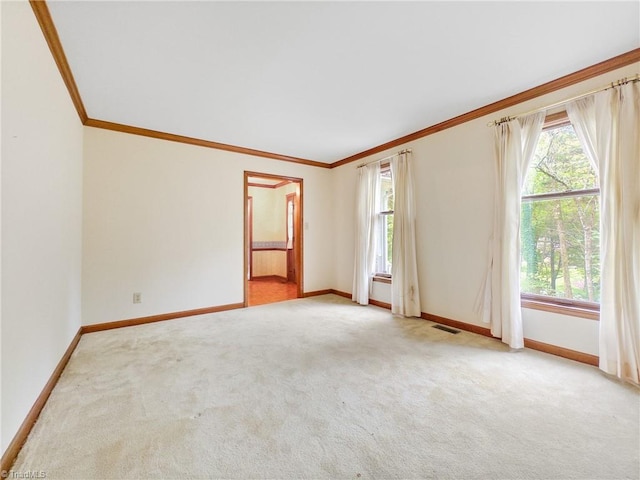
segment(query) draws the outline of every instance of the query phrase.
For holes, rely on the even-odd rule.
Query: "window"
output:
[[[286,196],[287,208],[286,215],[287,213],[286,223],[287,233],[287,240],[286,249],[293,249],[294,229],[294,202],[295,194],[290,194]]]
[[[378,231],[377,240],[376,255],[375,276],[386,277],[391,278],[392,248],[393,230],[394,204],[393,185],[390,166],[388,163],[381,166],[380,190],[379,199],[380,203],[377,209],[378,213],[377,225]]]
[[[600,298],[599,223],[599,208],[600,192],[597,176],[579,141],[571,124],[565,119],[563,123],[545,126],[539,140],[533,161],[527,173],[522,195],[521,224],[521,292],[523,298],[587,308],[596,308]]]

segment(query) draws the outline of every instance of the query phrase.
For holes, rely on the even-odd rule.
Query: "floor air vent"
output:
[[[457,330],[452,328],[437,324],[432,327],[452,334],[456,334],[460,333],[460,330]]]

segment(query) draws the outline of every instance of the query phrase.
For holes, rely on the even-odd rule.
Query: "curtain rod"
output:
[[[408,153],[412,153],[412,149],[404,149],[394,154],[380,159],[374,160],[358,165],[356,168],[361,168],[367,165],[384,161],[395,157],[402,154]]]
[[[526,116],[531,114],[561,106],[575,100],[583,98],[593,94],[627,84],[628,83],[640,81],[640,74],[636,74],[635,76],[628,78],[626,77],[617,81],[609,83],[605,86],[570,98],[550,105],[516,115],[503,117],[501,119],[492,121],[486,124],[488,127],[500,125],[502,123],[510,121],[520,117]]]

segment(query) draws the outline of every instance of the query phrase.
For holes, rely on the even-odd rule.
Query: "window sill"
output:
[[[373,281],[382,283],[391,284],[392,282],[392,278],[390,277],[375,275],[373,277]]]
[[[567,305],[547,298],[532,297],[521,295],[521,307],[531,309],[538,310],[565,315],[599,321],[600,314],[598,306]]]

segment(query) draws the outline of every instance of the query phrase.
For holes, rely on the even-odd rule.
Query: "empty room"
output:
[[[2,478],[110,479],[247,478],[292,479],[639,479],[640,470],[640,3],[636,1],[115,1],[0,1],[1,48],[0,267],[0,437]]]

